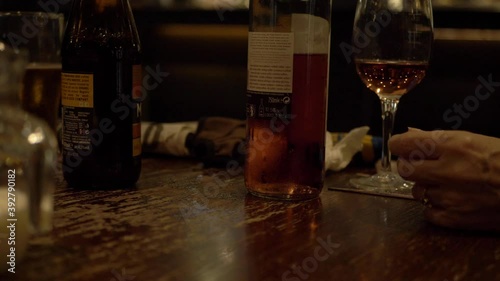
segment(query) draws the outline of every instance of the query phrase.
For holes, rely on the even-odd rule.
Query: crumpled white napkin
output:
[[[330,132],[327,132],[325,145],[326,149],[325,154],[325,166],[327,170],[338,171],[342,170],[350,163],[352,159],[355,154],[362,150],[363,146],[363,139],[369,131],[369,126],[366,126],[353,129],[338,142],[334,144],[332,136]]]
[[[145,152],[173,155],[174,156],[189,156],[190,152],[186,146],[186,139],[188,135],[196,133],[198,126],[198,122],[161,123],[142,122],[141,130],[143,141],[143,147]],[[369,127],[363,126],[352,130],[348,133],[339,141],[335,142],[330,132],[327,132],[325,143],[325,166],[327,170],[339,171],[345,168],[351,161],[354,155],[363,149],[363,139],[369,130]]]

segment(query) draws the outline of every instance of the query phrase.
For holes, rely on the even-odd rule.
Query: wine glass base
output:
[[[358,189],[369,191],[373,191],[391,193],[403,192],[407,192],[413,187],[414,183],[403,179],[397,174],[390,172],[381,172],[371,176],[359,177],[350,179],[350,184]]]

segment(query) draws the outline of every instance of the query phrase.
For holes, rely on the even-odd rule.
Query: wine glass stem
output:
[[[394,118],[399,100],[397,99],[390,99],[381,97],[382,112],[382,116],[383,124],[382,129],[383,137],[382,156],[381,160],[382,172],[386,173],[391,172],[391,153],[388,147],[388,141],[392,134],[394,123]]]

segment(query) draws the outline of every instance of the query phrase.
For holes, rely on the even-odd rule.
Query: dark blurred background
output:
[[[144,49],[144,65],[170,74],[156,89],[149,92],[145,103],[147,120],[164,122],[190,121],[209,116],[221,116],[245,119],[245,105],[247,45],[248,1],[232,0],[130,0],[134,13]],[[396,119],[396,132],[405,131],[407,127],[426,129],[461,129],[500,137],[500,82],[500,41],[500,2],[492,0],[433,0],[435,41],[430,69],[424,81],[408,94],[402,97]],[[350,43],[356,0],[333,0],[331,59],[328,124],[328,131],[347,131],[357,126],[370,125],[372,135],[380,135],[381,122],[379,101],[375,94],[366,89],[356,74],[353,63],[348,63],[339,46],[342,42]],[[0,0],[0,10],[32,10],[68,13],[72,0]],[[479,76],[494,82],[490,86],[491,94],[485,98],[487,92],[483,92],[480,100],[476,95],[476,89],[480,84]]]

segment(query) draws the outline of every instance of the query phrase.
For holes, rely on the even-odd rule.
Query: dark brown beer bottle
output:
[[[64,38],[62,49],[62,116],[63,122],[62,139],[63,169],[64,177],[70,186],[85,188],[121,188],[134,186],[140,175],[141,165],[141,136],[140,123],[142,94],[140,84],[142,80],[141,69],[141,47],[132,12],[128,0],[74,0],[73,6]]]

